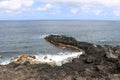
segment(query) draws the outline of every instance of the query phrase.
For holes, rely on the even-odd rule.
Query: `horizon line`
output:
[[[73,19],[75,20],[69,19],[54,19],[48,20],[50,19],[45,19],[41,20],[43,19],[38,20],[36,19],[37,20],[33,19],[33,20],[30,19],[26,20],[28,19],[24,20],[25,19],[21,20],[23,19],[17,20],[18,19],[14,20],[0,20],[1,21],[120,21],[120,20],[83,20]]]

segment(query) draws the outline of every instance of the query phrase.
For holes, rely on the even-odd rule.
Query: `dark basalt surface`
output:
[[[115,46],[115,47],[107,45],[95,45],[91,43],[86,42],[82,42],[78,41],[75,39],[74,38],[60,35],[50,35],[44,38],[46,39],[46,40],[55,45],[61,47],[59,44],[62,44],[62,47],[70,48],[76,49],[77,48],[84,51],[86,53],[82,55],[81,54],[80,58],[75,59],[70,63],[65,64],[61,66],[57,66],[53,67],[49,65],[45,64],[31,64],[28,62],[27,62],[20,64],[11,63],[7,65],[3,66],[1,64],[0,69],[0,80],[120,80],[120,46]],[[66,47],[66,45],[69,45],[69,47]],[[73,47],[70,47],[71,46]]]

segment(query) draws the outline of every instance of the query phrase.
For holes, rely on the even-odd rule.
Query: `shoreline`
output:
[[[28,79],[37,80],[87,80],[87,79],[91,80],[95,79],[96,80],[107,80],[105,79],[112,80],[119,80],[120,78],[120,46],[116,46],[102,45],[104,46],[99,45],[95,45],[91,43],[86,42],[82,42],[78,41],[74,38],[61,35],[50,35],[48,36],[47,36],[46,40],[50,42],[54,42],[53,45],[60,47],[62,47],[54,44],[58,44],[59,43],[64,44],[64,45],[61,46],[63,47],[68,48],[73,48],[73,50],[77,49],[73,47],[74,46],[84,51],[85,53],[78,57],[80,58],[74,58],[72,61],[72,62],[64,64],[61,66],[51,66],[48,64],[31,64],[27,61],[23,62],[25,63],[21,63],[15,64],[17,63],[11,63],[7,65],[2,66],[1,64],[0,67],[0,80],[16,80],[14,79],[21,80],[30,80]],[[69,47],[67,46],[65,46],[69,44]],[[72,47],[70,47],[71,45]]]

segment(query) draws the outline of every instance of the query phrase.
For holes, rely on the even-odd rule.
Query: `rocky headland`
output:
[[[73,59],[72,62],[64,64],[61,66],[52,66],[48,64],[39,64],[41,63],[31,64],[29,61],[29,60],[24,61],[24,62],[20,60],[24,60],[21,56],[20,59],[17,59],[17,62],[11,62],[10,64],[6,65],[0,65],[0,80],[120,80],[120,46],[101,45],[92,44],[92,43],[78,41],[74,38],[61,35],[48,35],[50,36],[46,36],[45,39],[46,40],[56,46],[62,48],[68,48],[79,52],[80,51],[85,52],[78,58]],[[22,57],[25,57],[27,59],[29,57],[25,55]],[[33,56],[29,56],[31,58],[36,58]]]

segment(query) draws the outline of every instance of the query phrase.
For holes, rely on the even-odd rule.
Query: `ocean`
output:
[[[0,64],[10,63],[11,58],[16,57],[17,57],[23,54],[36,55],[57,55],[72,54],[73,52],[61,49],[51,44],[45,40],[44,39],[45,36],[52,34],[64,35],[68,36],[73,37],[80,41],[84,41],[96,44],[105,45],[111,45],[113,46],[120,45],[120,21],[72,21],[68,20],[70,21],[0,21]],[[63,57],[62,55],[61,57]]]

